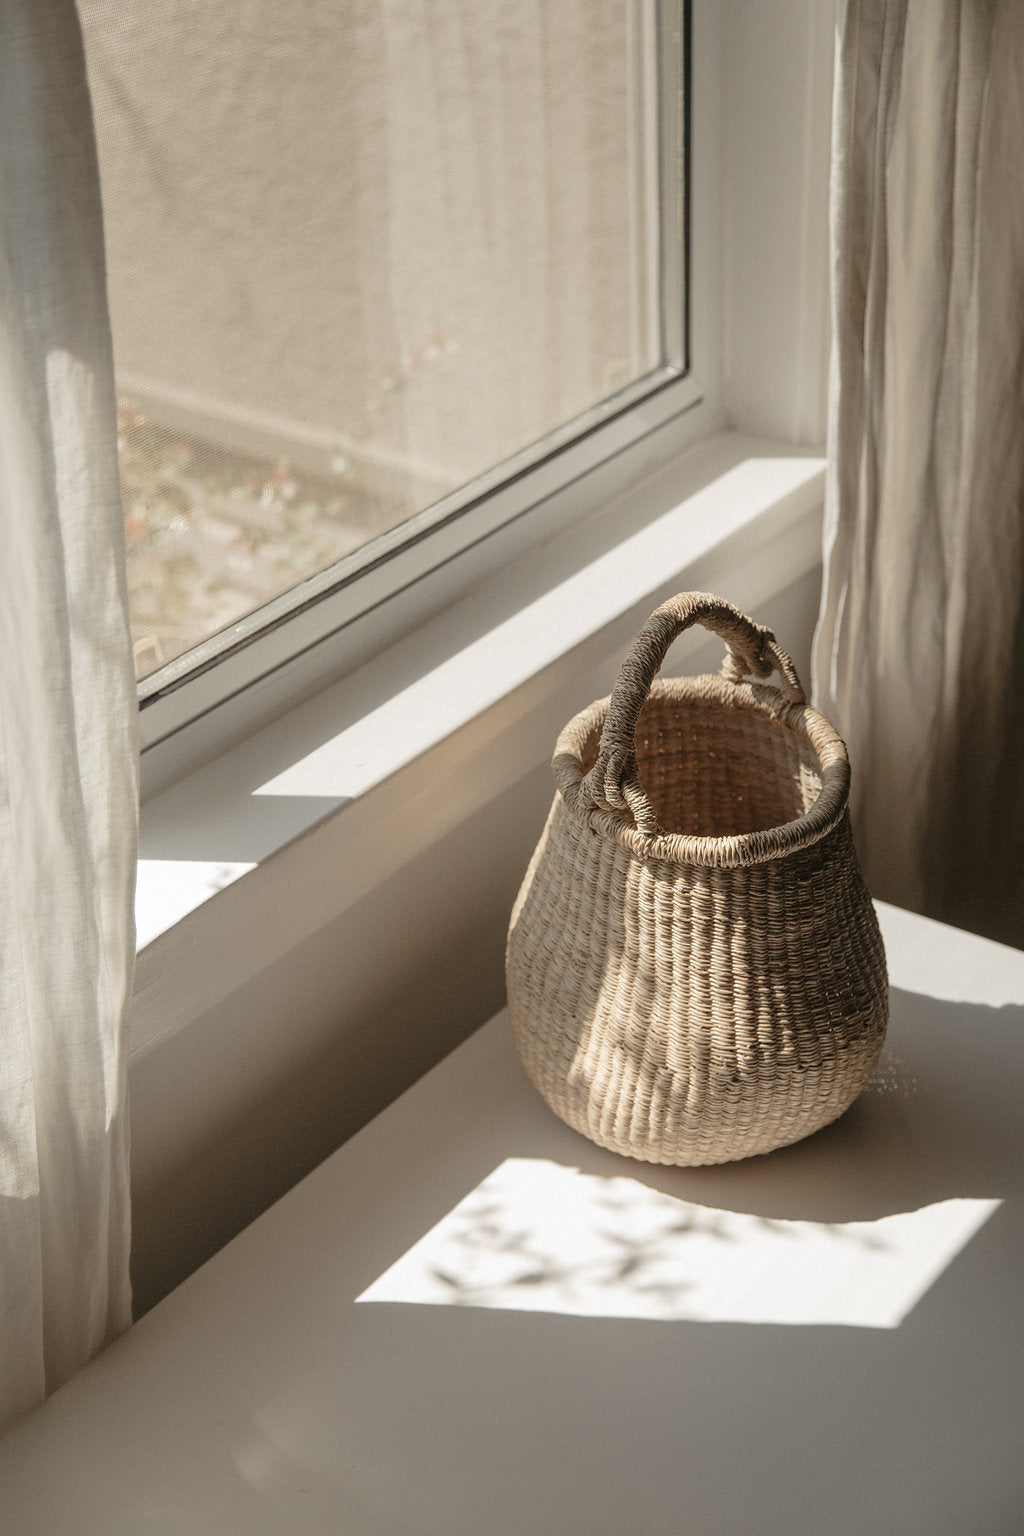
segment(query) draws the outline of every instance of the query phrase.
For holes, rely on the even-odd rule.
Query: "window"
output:
[[[688,372],[685,302],[686,8],[679,0],[404,0],[341,6],[313,0],[288,8],[257,0],[244,8],[170,0],[156,11],[137,0],[81,0],[103,180],[133,632],[145,743],[155,743],[272,675],[293,689],[296,677],[343,666],[356,620],[441,567],[450,591],[458,557],[490,540],[495,530],[533,518],[532,538],[543,537],[553,495],[693,403],[699,391]]]

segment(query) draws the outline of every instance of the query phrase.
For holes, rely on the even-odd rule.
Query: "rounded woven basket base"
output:
[[[719,1093],[712,1116],[679,1114],[677,1084],[663,1083],[648,1096],[637,1081],[635,1067],[625,1055],[610,1063],[609,1075],[615,1090],[607,1097],[594,1099],[583,1081],[572,1083],[562,1071],[544,1071],[531,1045],[528,1032],[513,1017],[513,1032],[526,1072],[552,1111],[566,1124],[598,1146],[642,1162],[679,1167],[710,1166],[761,1155],[801,1141],[839,1119],[856,1100],[876,1066],[884,1040],[884,1027],[865,1041],[855,1064],[846,1059],[823,1070],[775,1074],[760,1094],[738,1093],[732,1105]]]

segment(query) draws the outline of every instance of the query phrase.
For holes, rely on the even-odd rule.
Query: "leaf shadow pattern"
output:
[[[581,1296],[628,1285],[637,1297],[674,1298],[689,1286],[679,1276],[660,1278],[666,1259],[666,1243],[697,1232],[700,1219],[673,1216],[669,1201],[656,1196],[666,1207],[665,1218],[643,1231],[624,1231],[620,1219],[625,1206],[613,1185],[589,1187],[582,1196],[591,1219],[568,1232],[564,1221],[521,1221],[521,1192],[514,1190],[515,1170],[525,1165],[508,1164],[451,1212],[444,1225],[445,1264],[429,1263],[429,1275],[447,1291],[450,1305],[497,1306],[507,1304],[510,1291],[542,1290],[569,1309]],[[547,1177],[569,1193],[564,1176],[574,1172],[547,1165]],[[711,1212],[704,1223],[705,1236],[722,1236]],[[512,1196],[505,1204],[494,1198],[495,1182]],[[535,1168],[528,1169],[527,1183],[539,1189]]]
[[[893,1326],[920,1287],[920,1272],[932,1272],[989,1213],[987,1202],[959,1202],[950,1224],[937,1209],[860,1224],[800,1222],[688,1203],[622,1175],[600,1176],[545,1159],[507,1158],[358,1299],[656,1320],[827,1321]],[[880,1294],[888,1298],[881,1311],[868,1299]]]

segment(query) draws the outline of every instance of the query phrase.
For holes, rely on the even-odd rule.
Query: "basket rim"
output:
[[[819,760],[822,786],[813,804],[801,816],[772,828],[718,837],[676,833],[649,834],[638,831],[626,814],[582,803],[580,786],[584,776],[583,755],[588,745],[601,733],[612,696],[597,700],[570,720],[559,734],[552,762],[558,792],[567,809],[580,824],[646,859],[711,868],[741,868],[774,860],[818,843],[844,821],[849,808],[850,764],[845,744],[832,724],[809,704],[792,702],[775,686],[761,683],[733,683],[714,673],[680,678],[658,678],[651,687],[650,697],[668,697],[674,702],[754,710],[804,738]]]

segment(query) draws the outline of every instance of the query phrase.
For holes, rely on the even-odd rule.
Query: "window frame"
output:
[[[694,277],[701,263],[691,240],[693,192],[691,145],[694,131],[691,0],[650,0],[649,21],[660,108],[658,172],[663,364],[565,429],[563,436],[538,462],[532,449],[383,538],[355,559],[320,572],[139,684],[143,796],[150,796],[320,688],[335,681],[536,544],[556,535],[624,486],[655,469],[713,428],[717,420],[717,381],[700,365],[714,353],[713,326],[697,322]],[[707,274],[698,283],[702,320],[716,311]]]

